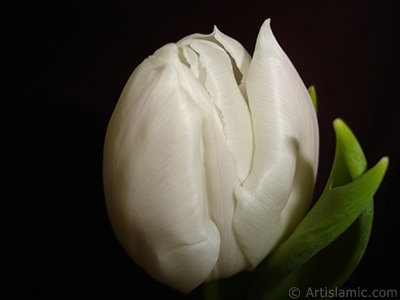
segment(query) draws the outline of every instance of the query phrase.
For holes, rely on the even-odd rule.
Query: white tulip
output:
[[[316,115],[308,92],[294,67],[275,39],[270,28],[270,21],[266,20],[262,26],[257,41],[253,59],[237,41],[221,33],[216,27],[211,35],[193,34],[174,44],[167,44],[139,65],[126,84],[107,129],[104,154],[104,189],[111,223],[121,243],[132,258],[154,278],[183,292],[188,292],[207,280],[230,276],[242,270],[252,270],[280,243],[292,232],[307,211],[312,195],[317,170],[319,141]]]

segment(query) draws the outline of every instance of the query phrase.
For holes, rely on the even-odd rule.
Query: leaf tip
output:
[[[347,127],[344,121],[340,118],[336,118],[333,122],[333,125],[335,129],[337,129],[343,127]]]
[[[308,91],[312,100],[316,113],[318,112],[317,105],[317,99],[316,90],[314,86],[312,84],[310,87],[309,85]]]
[[[389,157],[387,156],[383,156],[385,157],[382,157],[378,163],[378,166],[379,164],[386,173],[386,171],[389,165]]]

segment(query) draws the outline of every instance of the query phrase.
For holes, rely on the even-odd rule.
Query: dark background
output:
[[[252,54],[259,28],[265,19],[271,17],[275,36],[298,70],[306,86],[314,84],[318,92],[321,146],[319,174],[315,196],[321,192],[330,170],[334,152],[334,136],[331,124],[336,117],[342,117],[359,138],[371,167],[384,155],[390,156],[391,162],[387,175],[375,198],[375,222],[369,246],[361,263],[344,287],[348,289],[397,289],[399,269],[399,203],[397,176],[399,165],[399,79],[399,12],[394,1],[201,1],[116,1],[45,1],[16,2],[4,12],[6,16],[3,38],[5,73],[3,99],[4,164],[5,168],[3,218],[6,231],[5,259],[6,286],[15,296],[36,295],[44,299],[69,299],[78,296],[141,299],[161,298],[166,299],[196,299],[200,294],[200,289],[185,296],[154,281],[129,258],[114,236],[107,215],[102,188],[102,151],[107,124],[123,87],[133,70],[143,59],[168,42],[175,42],[192,32],[210,33],[214,24],[223,32],[238,40]]]

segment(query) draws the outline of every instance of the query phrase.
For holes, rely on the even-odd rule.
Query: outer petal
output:
[[[104,158],[104,179],[105,193],[111,221],[115,231],[122,244],[135,261],[148,271],[150,275],[162,282],[184,292],[188,292],[204,281],[214,267],[219,254],[220,238],[217,228],[205,213],[206,206],[201,154],[203,111],[181,86],[176,66],[164,63],[162,55],[169,55],[167,50],[161,55],[151,57],[138,68],[127,83],[112,117],[107,131]]]
[[[318,129],[316,117],[312,102],[306,88],[294,67],[275,39],[270,28],[270,21],[268,20],[263,24],[258,37],[255,51],[247,77],[246,85],[253,122],[254,138],[255,147],[252,170],[244,185],[235,190],[238,204],[234,220],[234,228],[243,249],[253,267],[257,265],[297,224],[308,208],[312,194],[316,173],[318,154]]]

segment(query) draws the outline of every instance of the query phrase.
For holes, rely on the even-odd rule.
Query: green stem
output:
[[[204,299],[207,300],[220,300],[220,293],[219,282],[215,280],[214,281],[208,282],[203,284],[203,289]]]

